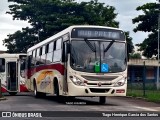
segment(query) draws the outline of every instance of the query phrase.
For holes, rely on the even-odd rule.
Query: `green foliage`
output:
[[[10,53],[16,53],[20,52],[25,53],[29,47],[33,46],[37,41],[38,39],[35,35],[33,29],[31,29],[27,27],[25,28],[23,28],[22,31],[18,31],[11,35],[8,35],[8,39],[6,39],[4,40],[6,44],[6,46],[7,46],[9,50],[7,51]]]
[[[139,51],[144,51],[143,54],[145,56],[149,58],[151,58],[154,54],[156,57],[157,53],[158,49],[157,50],[158,46],[158,32],[153,32],[155,33],[151,33],[148,37],[149,38],[147,38],[142,42],[144,43],[142,43],[135,45],[140,47]]]
[[[138,90],[134,89],[132,90],[128,89],[127,92],[127,96],[130,96],[138,98],[142,98],[148,101],[154,102],[158,102],[159,104],[160,100],[160,91],[152,90],[145,90],[146,94],[144,97],[143,92],[143,90]]]
[[[8,38],[3,40],[4,45],[8,48],[9,52],[26,52],[27,49],[31,46],[32,46],[64,29],[72,25],[85,25],[83,24],[92,25],[99,25],[113,27],[118,27],[119,24],[115,19],[117,15],[115,12],[115,8],[111,6],[106,5],[103,3],[98,2],[98,0],[92,0],[89,2],[84,2],[78,3],[74,0],[9,0],[7,1],[14,3],[11,5],[9,5],[10,11],[6,12],[12,15],[13,19],[20,20],[24,20],[29,22],[32,27],[28,28],[24,28],[20,31],[15,32],[14,34],[8,35]],[[39,34],[39,38],[38,40],[38,36]]]
[[[139,16],[133,19],[133,23],[135,24],[138,23],[138,25],[134,30],[135,32],[139,31],[150,32],[149,36],[140,44],[136,44],[141,48],[138,50],[143,51],[143,55],[149,58],[150,58],[154,55],[157,55],[157,50],[158,42],[157,44],[158,38],[158,13],[160,12],[159,10],[160,6],[158,4],[154,3],[148,3],[141,6],[137,7],[137,11],[142,10],[144,14],[143,15],[139,15]]]
[[[129,32],[128,31],[126,32],[125,33],[127,44],[128,53],[132,53],[134,48],[132,41],[132,39],[129,35]]]
[[[141,54],[139,53],[131,53],[129,56],[130,59],[141,59]]]

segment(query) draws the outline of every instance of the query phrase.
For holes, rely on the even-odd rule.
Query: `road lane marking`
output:
[[[148,111],[158,111],[158,110],[150,108],[144,107],[142,107],[134,106],[134,108],[142,109]]]

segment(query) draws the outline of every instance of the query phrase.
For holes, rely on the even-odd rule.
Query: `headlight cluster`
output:
[[[123,86],[124,85],[127,78],[123,78],[119,80],[113,85],[116,87]]]
[[[74,84],[80,86],[84,86],[85,85],[84,82],[75,76],[70,76],[70,78]]]

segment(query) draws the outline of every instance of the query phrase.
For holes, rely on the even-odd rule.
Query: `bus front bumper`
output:
[[[74,83],[69,83],[68,86],[69,90],[68,91],[68,96],[126,96],[127,84],[122,85],[124,86],[116,87],[106,87],[102,86],[98,87],[97,85],[97,87],[85,86],[79,86],[72,84]]]

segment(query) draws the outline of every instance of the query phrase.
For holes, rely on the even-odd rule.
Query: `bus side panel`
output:
[[[34,88],[33,83],[35,82],[33,82],[35,79],[37,87],[37,91],[41,92],[54,94],[54,78],[56,78],[58,80],[59,84],[60,94],[64,93],[62,91],[63,86],[61,85],[63,85],[63,81],[64,67],[63,65],[58,63],[59,64],[54,64],[39,66],[37,68],[30,70],[32,74],[32,76],[28,77],[31,79],[26,81],[29,81],[27,82],[26,83],[28,87],[30,83],[30,90],[32,90],[33,92]]]
[[[30,89],[31,91],[31,79],[30,78],[31,74],[30,70],[25,70],[25,85],[29,91]]]

